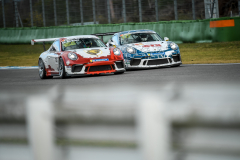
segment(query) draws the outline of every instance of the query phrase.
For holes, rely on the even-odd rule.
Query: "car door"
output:
[[[50,66],[49,68],[50,70],[53,74],[56,73],[56,75],[59,71],[59,55],[57,54],[60,50],[60,45],[59,40],[56,40],[49,49],[48,52],[49,52],[48,55],[48,65]]]

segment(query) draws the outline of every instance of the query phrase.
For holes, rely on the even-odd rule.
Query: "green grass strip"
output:
[[[187,43],[179,44],[183,64],[204,64],[223,63],[240,63],[240,41],[237,41],[233,42],[224,42],[204,43]]]
[[[240,41],[233,42],[225,42],[203,43],[185,43],[179,44],[183,64],[203,64],[226,63],[240,63]],[[6,45],[0,44],[0,66],[38,66],[38,60],[39,56],[43,51],[43,46],[40,44],[33,45],[27,44],[16,44]],[[46,48],[50,48],[50,44],[46,44]]]

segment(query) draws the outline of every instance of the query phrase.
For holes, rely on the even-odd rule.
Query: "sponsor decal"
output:
[[[96,59],[94,60],[90,60],[90,62],[96,62],[105,61],[109,61],[109,59]]]
[[[145,45],[141,43],[136,43],[138,44],[133,44],[136,45]]]
[[[148,45],[143,45],[143,47],[160,47],[162,45],[158,44],[152,44]]]
[[[97,56],[103,53],[102,52],[100,49],[93,49],[91,50],[84,50],[85,52],[91,55],[93,55]]]

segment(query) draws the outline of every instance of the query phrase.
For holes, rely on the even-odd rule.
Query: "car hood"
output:
[[[141,52],[147,53],[145,52],[151,52],[164,51],[169,50],[168,43],[169,42],[163,41],[153,41],[151,42],[145,42],[137,43],[127,44],[126,47],[129,46],[130,46]]]
[[[70,50],[73,52],[83,57],[84,58],[93,58],[106,57],[110,55],[110,51],[109,48],[105,47],[98,47],[96,48],[88,48],[80,49]]]

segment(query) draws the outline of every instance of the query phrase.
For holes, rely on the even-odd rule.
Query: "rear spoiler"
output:
[[[110,32],[104,33],[100,33],[90,34],[93,35],[100,37],[103,42],[103,36],[115,35],[113,34],[117,33],[122,32],[120,31],[118,32]]]
[[[31,41],[31,45],[34,45],[35,42],[45,42],[54,41],[60,38],[48,38],[46,39],[32,39]]]
[[[31,41],[31,45],[34,45],[35,42],[43,42],[43,46],[45,52],[46,50],[45,45],[45,41],[46,42],[54,41],[60,38],[49,38],[47,39],[32,39]]]

